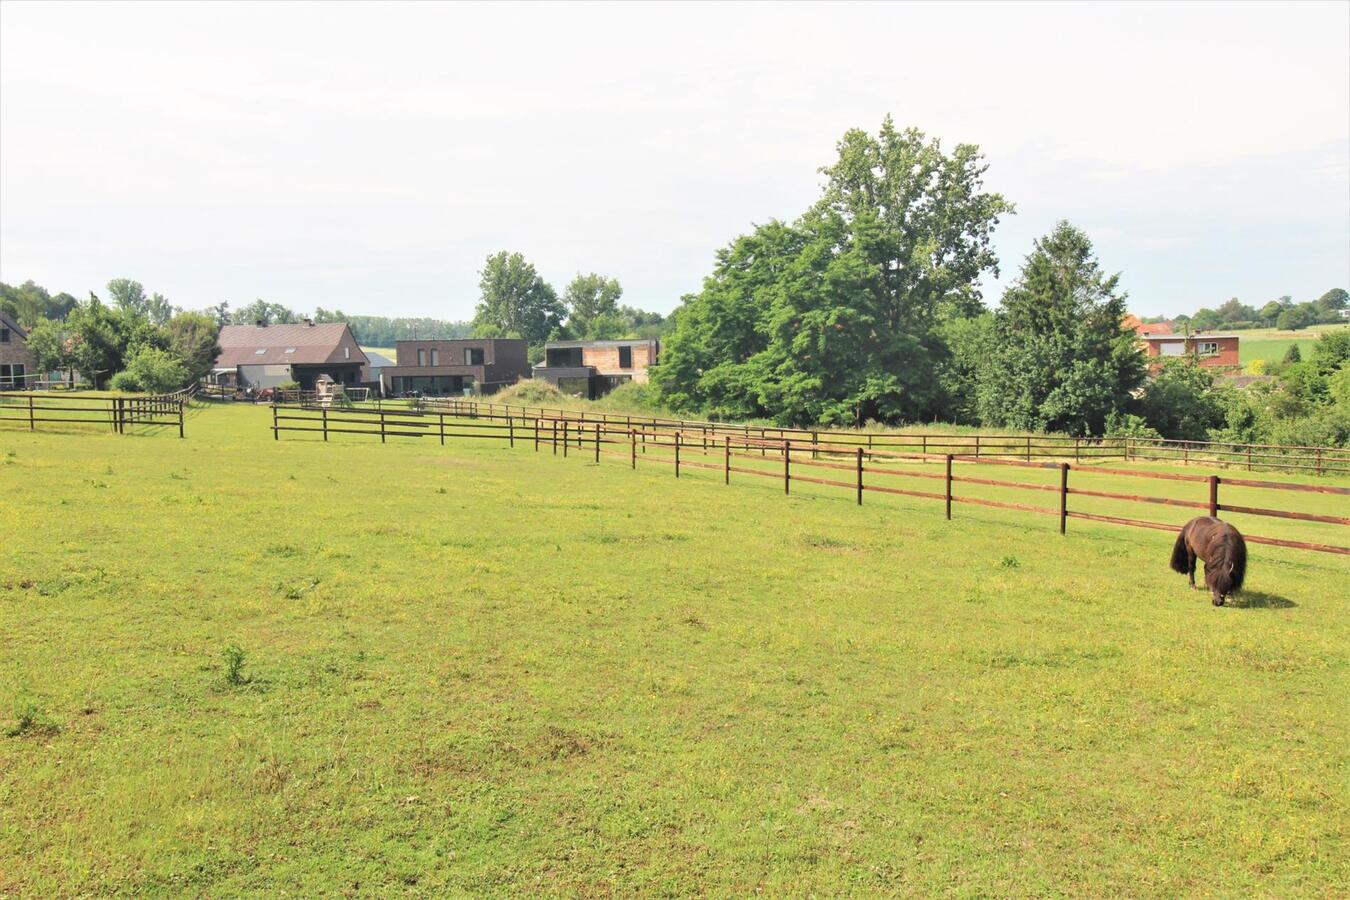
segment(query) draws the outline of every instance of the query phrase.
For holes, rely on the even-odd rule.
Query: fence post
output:
[[[507,416],[508,424],[508,432],[509,446],[513,448],[514,446],[514,431],[513,418],[509,415]]]
[[[927,447],[927,436],[925,432],[921,437],[921,453],[925,455],[928,453]]]
[[[1123,438],[1124,450],[1124,458],[1126,462],[1130,461],[1131,439],[1128,437]]]
[[[381,441],[383,445],[386,441],[385,412],[380,411],[379,416]]]
[[[1320,476],[1323,474],[1323,450],[1319,447],[1316,451],[1316,463],[1315,461],[1316,469],[1316,474]]]
[[[1081,460],[1081,447],[1079,438],[1075,437],[1074,442],[1075,460],[1076,462]]]
[[[784,477],[784,482],[785,494],[790,494],[790,455],[791,445],[790,440],[785,439],[783,443]]]
[[[1066,534],[1067,511],[1068,477],[1070,467],[1068,463],[1061,463],[1060,470],[1060,513],[1059,530],[1061,535]]]
[[[557,455],[558,444],[557,439],[558,425],[558,421],[555,419],[551,421],[551,439],[553,455]]]
[[[814,460],[818,459],[818,432],[813,430],[811,433],[812,439],[812,459]]]
[[[724,465],[724,483],[729,485],[731,453],[731,436],[725,436]]]
[[[636,469],[637,443],[636,431],[630,429],[630,468]]]
[[[945,454],[945,512],[947,520],[951,519],[952,502],[953,498],[952,493],[952,454]]]
[[[272,429],[274,433],[274,440],[279,440],[278,416],[277,407],[274,403],[272,406],[273,424]]]
[[[567,419],[563,419],[563,454],[565,458],[568,456],[570,443],[569,434],[569,423]]]
[[[680,459],[681,437],[681,433],[676,430],[674,438],[674,469],[676,478],[680,478]]]
[[[533,420],[533,447],[535,452],[537,453],[539,449],[539,421],[537,415]]]
[[[441,412],[438,413],[439,427],[439,436],[440,444],[444,447],[445,439],[445,414]]]
[[[1209,475],[1209,515],[1212,517],[1217,517],[1219,512],[1218,493],[1220,477],[1216,475]]]
[[[600,462],[601,424],[599,422],[595,426],[595,432],[594,459],[597,464]]]
[[[1031,460],[1031,437],[1027,435],[1026,440],[1026,460],[1029,461]]]
[[[31,395],[27,398],[30,424],[30,431],[35,431],[35,423],[34,400],[33,396]]]
[[[322,420],[323,438],[324,442],[328,442],[328,411],[325,407],[322,411]]]
[[[976,459],[979,459],[981,455],[981,436],[977,433],[975,436],[975,455]]]
[[[856,449],[856,484],[857,504],[862,506],[864,485],[863,482],[863,458],[864,452],[861,446]]]
[[[1247,471],[1252,471],[1252,449],[1251,445],[1248,445],[1247,450]]]
[[[178,417],[179,435],[180,439],[184,438],[184,420],[185,412],[184,408],[187,401],[180,399],[178,405]]]

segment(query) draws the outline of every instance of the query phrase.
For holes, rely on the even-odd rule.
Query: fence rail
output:
[[[639,461],[672,466],[676,478],[689,468],[719,471],[728,485],[734,473],[781,480],[786,495],[797,482],[851,490],[859,505],[868,491],[942,501],[949,520],[955,503],[1057,516],[1060,533],[1066,533],[1069,518],[1174,531],[1177,525],[1069,507],[1073,497],[1194,509],[1216,516],[1224,512],[1344,527],[1350,526],[1350,517],[1259,505],[1220,502],[1221,487],[1350,496],[1350,488],[1224,478],[1219,475],[1157,472],[1069,462],[999,458],[971,453],[923,453],[857,445],[847,448],[817,440],[767,439],[745,433],[713,435],[701,429],[695,433],[597,421],[582,422],[569,417],[493,415],[475,417],[441,409],[403,410],[331,410],[272,406],[274,440],[286,432],[320,433],[326,442],[331,434],[377,435],[383,443],[395,437],[435,438],[443,445],[453,439],[503,440],[513,447],[520,441],[565,457],[576,453],[599,463],[604,456],[623,458],[634,469]],[[1085,476],[1108,475],[1157,482],[1181,482],[1208,486],[1208,500],[1126,493],[1070,483],[1071,472]],[[956,492],[960,484],[1057,495],[1058,502],[1051,506]],[[1350,546],[1246,534],[1251,542],[1350,556]],[[1000,469],[1008,472],[1038,470],[1058,475],[1049,483],[995,476]],[[878,481],[896,478],[942,482],[942,492]],[[937,472],[915,467],[941,463]],[[993,467],[985,478],[983,467]]]
[[[1289,470],[1322,474],[1350,474],[1350,449],[1291,445],[1250,444],[1129,437],[1081,438],[1047,435],[1038,436],[986,434],[967,435],[788,428],[600,413],[449,398],[420,400],[423,409],[443,411],[478,418],[531,417],[568,419],[582,423],[599,423],[714,436],[729,434],[755,435],[764,440],[774,439],[833,446],[912,450],[922,453],[958,453],[976,456],[1073,460],[1119,458],[1128,461],[1147,461],[1242,468],[1251,471]]]
[[[77,395],[47,395],[30,392],[16,393],[0,392],[0,425],[34,431],[52,425],[83,425],[106,426],[116,433],[125,434],[127,429],[139,426],[176,428],[181,439],[185,435],[185,409],[196,392],[191,387],[171,394],[138,396],[94,397]]]

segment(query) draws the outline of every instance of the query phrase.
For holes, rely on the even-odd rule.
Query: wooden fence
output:
[[[127,429],[139,426],[156,427],[176,427],[180,438],[184,437],[185,410],[194,392],[189,389],[171,394],[139,396],[95,397],[74,394],[66,395],[0,392],[0,425],[34,430],[51,425],[88,425],[111,428],[116,433],[125,434]]]
[[[1221,501],[1221,488],[1350,496],[1350,488],[1262,481],[1186,473],[1153,472],[1081,463],[1016,460],[957,453],[928,453],[761,438],[757,435],[674,431],[593,421],[583,423],[567,417],[513,416],[473,418],[439,410],[329,410],[274,406],[272,428],[275,441],[285,432],[310,432],[328,440],[331,433],[377,436],[385,443],[391,437],[437,438],[440,444],[461,438],[501,440],[514,447],[519,441],[564,457],[576,454],[599,463],[605,456],[622,458],[634,469],[639,461],[672,466],[675,477],[690,468],[718,471],[729,485],[733,474],[781,480],[786,495],[796,482],[849,490],[862,505],[865,493],[892,494],[942,502],[950,520],[953,504],[969,504],[1056,516],[1062,534],[1071,518],[1175,532],[1178,525],[1070,508],[1070,497],[1187,508],[1217,516],[1223,512],[1350,527],[1346,516],[1286,509]],[[1069,483],[1074,472],[1162,482],[1206,484],[1208,500],[1124,493]],[[1056,505],[1039,505],[955,492],[958,484],[1055,494]],[[1252,543],[1350,555],[1350,546],[1245,534]],[[1058,476],[1049,483],[979,475],[989,466],[1008,471],[1049,470]],[[896,484],[898,478],[942,483],[929,490]]]
[[[788,440],[852,448],[862,446],[870,450],[888,449],[922,453],[948,453],[1029,460],[1037,459],[1155,461],[1176,464],[1243,468],[1248,471],[1285,470],[1324,474],[1350,474],[1350,449],[1325,447],[1228,443],[1127,437],[1081,438],[1048,435],[946,434],[800,429],[611,414],[447,398],[420,400],[421,408],[477,418],[534,417],[567,419],[582,423],[597,422],[669,432],[746,435],[765,440]]]

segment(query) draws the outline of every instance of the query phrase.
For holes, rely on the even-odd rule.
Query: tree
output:
[[[34,355],[38,372],[45,373],[68,370],[71,366],[68,344],[71,335],[65,323],[45,318],[32,327],[28,332],[27,346]]]
[[[1006,290],[998,314],[998,340],[980,374],[977,407],[984,422],[1034,431],[1063,431],[1078,435],[1103,433],[1109,415],[1123,411],[1143,379],[1144,361],[1133,332],[1124,326],[1125,295],[1118,291],[1119,275],[1104,275],[1087,235],[1067,222],[1060,222],[1052,233],[1036,241],[1017,281]]]
[[[919,420],[942,412],[939,367],[945,353],[938,323],[982,311],[978,280],[998,267],[989,242],[994,226],[1013,207],[999,194],[983,192],[984,161],[974,145],[959,145],[950,153],[915,129],[898,130],[888,116],[875,136],[855,128],[842,136],[835,163],[821,170],[827,179],[821,199],[792,225],[773,221],[719,251],[716,268],[699,293],[676,312],[659,367],[651,374],[666,401],[686,410],[702,406],[721,416],[768,415],[785,424]]]
[[[1259,317],[1261,322],[1269,327],[1274,327],[1279,316],[1285,307],[1277,300],[1272,300],[1262,307],[1259,313]]]
[[[1224,320],[1217,311],[1207,308],[1201,308],[1190,320],[1190,326],[1197,332],[1215,330],[1222,326]]]
[[[1301,362],[1302,358],[1301,352],[1297,343],[1292,343],[1287,349],[1281,361],[1287,364]]]
[[[216,359],[222,350],[217,342],[219,327],[210,315],[194,312],[181,312],[170,320],[167,327],[169,350],[182,361],[188,381],[197,381],[209,374]]]
[[[125,340],[123,323],[115,313],[102,303],[96,295],[91,294],[88,302],[77,306],[66,319],[69,332],[66,348],[67,362],[98,388],[102,387],[112,375],[123,367]]]
[[[188,380],[188,372],[182,360],[174,353],[156,348],[148,347],[142,349],[129,359],[126,368],[111,379],[111,387],[116,390],[162,393],[181,388]]]
[[[1140,403],[1144,421],[1166,438],[1182,440],[1206,440],[1210,431],[1225,425],[1226,406],[1212,371],[1187,358],[1166,359],[1148,383]]]
[[[1300,304],[1283,310],[1277,318],[1277,327],[1281,330],[1297,330],[1315,323],[1316,315],[1310,311],[1308,304]]]
[[[1333,288],[1325,293],[1314,302],[1321,309],[1325,311],[1341,310],[1350,306],[1350,293],[1342,288]]]
[[[475,331],[491,328],[506,336],[517,336],[532,342],[542,342],[561,324],[565,311],[554,290],[537,273],[533,265],[527,262],[521,254],[502,251],[488,257],[480,274],[481,295],[474,321]]]
[[[579,274],[569,283],[564,292],[563,301],[568,310],[568,327],[579,338],[604,339],[591,334],[591,323],[598,317],[605,316],[619,322],[619,332],[625,331],[623,321],[619,316],[618,301],[622,295],[622,288],[616,279],[592,273],[584,275]],[[608,330],[613,331],[612,321]]]
[[[1223,324],[1230,324],[1241,321],[1252,321],[1256,319],[1258,314],[1254,308],[1241,303],[1238,298],[1234,297],[1220,306],[1216,312]]]
[[[265,324],[290,324],[299,321],[299,316],[292,310],[282,304],[276,303],[270,303],[261,299],[257,299],[252,303],[236,309],[232,315],[231,320],[233,324],[254,324],[258,322]]]

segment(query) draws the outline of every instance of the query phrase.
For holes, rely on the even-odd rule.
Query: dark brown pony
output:
[[[1222,606],[1227,598],[1242,587],[1246,564],[1246,547],[1242,536],[1233,526],[1214,517],[1202,516],[1193,519],[1182,528],[1173,549],[1170,566],[1175,572],[1188,575],[1191,588],[1196,589],[1195,574],[1197,557],[1205,562],[1205,581],[1211,592],[1213,605]]]

